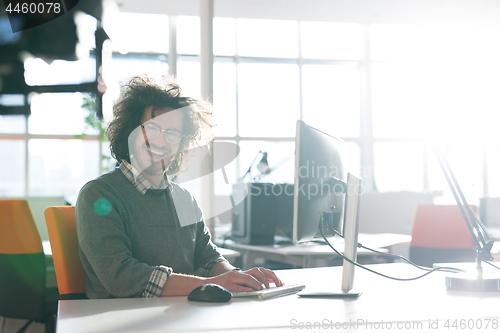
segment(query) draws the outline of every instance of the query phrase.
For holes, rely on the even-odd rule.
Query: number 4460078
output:
[[[26,14],[29,13],[33,14],[40,13],[38,14],[49,13],[61,13],[61,3],[19,3],[15,4],[14,9],[11,2],[6,6],[6,12],[11,13],[22,13]]]
[[[463,330],[464,329],[476,330],[487,329],[499,329],[499,319],[457,319],[453,320],[449,319],[443,324],[446,329],[455,329],[455,330],[459,329]]]

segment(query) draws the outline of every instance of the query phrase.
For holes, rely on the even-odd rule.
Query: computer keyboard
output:
[[[278,296],[293,294],[298,292],[305,288],[305,285],[293,284],[291,285],[287,285],[279,287],[275,287],[265,288],[262,290],[247,292],[233,292],[231,297],[258,297],[259,299],[263,299]]]

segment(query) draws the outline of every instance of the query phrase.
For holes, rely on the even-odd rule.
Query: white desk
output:
[[[50,241],[46,240],[47,241],[42,241],[43,250],[45,255],[51,257],[52,255],[52,251],[50,243]]]
[[[240,257],[241,253],[237,251],[225,248],[218,248],[220,254],[226,258]],[[52,256],[52,252],[51,248],[50,243],[49,241],[42,241],[43,249],[45,255],[50,257]]]
[[[225,304],[189,302],[186,297],[142,299],[68,300],[60,301],[56,333],[141,332],[199,332],[204,331],[221,332],[238,332],[287,331],[319,322],[335,330],[335,325],[345,325],[337,331],[352,331],[356,328],[397,332],[414,330],[418,332],[467,331],[460,329],[445,329],[446,320],[451,326],[455,318],[471,325],[482,325],[483,329],[472,329],[471,332],[500,332],[500,293],[471,293],[446,291],[443,273],[434,273],[420,280],[405,282],[392,281],[357,268],[355,286],[363,290],[363,294],[357,299],[307,299],[292,295],[260,301],[256,299],[234,299]],[[276,271],[285,283],[305,283],[308,288],[330,285],[340,287],[341,267]],[[400,277],[417,276],[421,271],[404,264],[391,264],[369,265],[378,271]],[[430,325],[438,325],[439,329],[428,330]],[[496,329],[492,329],[492,318],[497,324]],[[360,324],[349,329],[344,329],[350,324]],[[485,329],[489,319],[490,328]]]
[[[254,266],[256,259],[262,258],[279,262],[291,264],[306,268],[320,266],[331,265],[331,259],[341,259],[327,245],[316,243],[308,243],[296,245],[253,245],[237,243],[233,241],[226,241],[217,243],[225,247],[241,252],[243,254],[242,261],[242,269],[248,269]],[[411,236],[407,235],[391,234],[359,234],[359,243],[382,252],[388,252],[389,248],[394,245],[411,241]],[[382,256],[363,249],[358,249],[358,257],[360,261],[367,260],[373,262]],[[343,252],[344,248],[343,240],[336,237],[332,244],[338,251]]]

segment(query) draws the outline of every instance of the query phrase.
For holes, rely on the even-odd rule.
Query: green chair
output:
[[[28,322],[17,332],[24,332],[33,321],[45,324],[45,333],[55,332],[55,317],[57,310],[58,293],[57,288],[46,289],[46,260],[40,236],[27,201],[18,199],[0,199],[0,317],[24,319]]]

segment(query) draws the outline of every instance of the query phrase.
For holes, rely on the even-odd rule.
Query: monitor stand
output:
[[[358,233],[359,221],[360,196],[362,191],[362,179],[348,173],[345,209],[344,216],[344,238],[345,242],[344,251],[344,256],[352,262],[356,262],[357,258]],[[315,290],[307,287],[298,294],[300,297],[314,297],[337,298],[355,298],[360,296],[362,292],[359,290],[353,289],[355,265],[345,259],[343,259],[342,282],[340,290],[327,290],[329,289]]]

